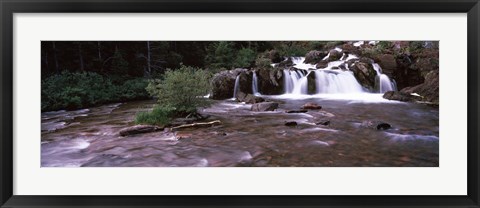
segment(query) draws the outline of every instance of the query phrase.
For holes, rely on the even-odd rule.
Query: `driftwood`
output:
[[[171,128],[171,130],[174,130],[183,128],[198,127],[209,127],[214,125],[221,124],[221,121],[219,120],[215,120],[215,121],[199,123],[186,124],[177,126]]]

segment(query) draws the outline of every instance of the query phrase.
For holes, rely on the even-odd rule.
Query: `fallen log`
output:
[[[171,130],[181,129],[182,128],[199,127],[209,127],[214,125],[221,124],[221,122],[220,120],[216,120],[214,121],[209,122],[195,123],[187,124],[176,126],[171,128]]]

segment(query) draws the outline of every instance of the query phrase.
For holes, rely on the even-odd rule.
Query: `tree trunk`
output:
[[[55,43],[55,41],[52,41],[53,52],[55,65],[55,70],[58,75],[59,72],[59,66],[57,57],[57,53]]]
[[[97,41],[97,46],[98,54],[98,58],[101,62],[102,61],[101,48],[101,42],[99,41]]]
[[[81,44],[79,41],[78,46],[79,59],[80,65],[80,71],[84,71],[84,62],[82,52]]]
[[[148,71],[144,72],[144,76],[146,77],[151,75],[151,54],[150,45],[150,41],[147,41],[147,70]]]

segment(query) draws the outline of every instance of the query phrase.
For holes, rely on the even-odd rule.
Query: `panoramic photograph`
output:
[[[439,167],[439,41],[394,41],[370,40],[316,41],[41,41],[41,167]]]

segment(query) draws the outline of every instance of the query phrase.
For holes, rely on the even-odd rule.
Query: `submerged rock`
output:
[[[129,127],[120,130],[119,134],[122,136],[127,136],[137,134],[154,132],[155,131],[159,131],[164,129],[164,127],[162,127],[151,125],[137,125]]]
[[[286,121],[284,125],[287,126],[297,126],[297,122],[295,121],[288,121],[287,123]]]
[[[321,125],[326,126],[330,125],[330,121],[328,120],[326,121],[321,121],[314,124],[318,125]]]
[[[241,92],[237,92],[236,99],[240,102],[244,102],[248,104],[253,104],[263,102],[266,100],[260,97],[255,96],[252,94],[248,94]]]
[[[289,113],[305,113],[309,111],[305,109],[301,109],[299,110],[287,110],[284,112]]]
[[[262,103],[257,103],[252,105],[251,110],[252,111],[273,111],[278,108],[279,104],[275,102],[260,102]]]
[[[315,103],[312,102],[309,102],[305,103],[302,107],[302,109],[307,109],[318,110],[322,109],[322,106],[319,105]]]
[[[377,124],[377,130],[386,130],[391,128],[392,126],[390,124],[386,123],[379,123],[381,124]]]

